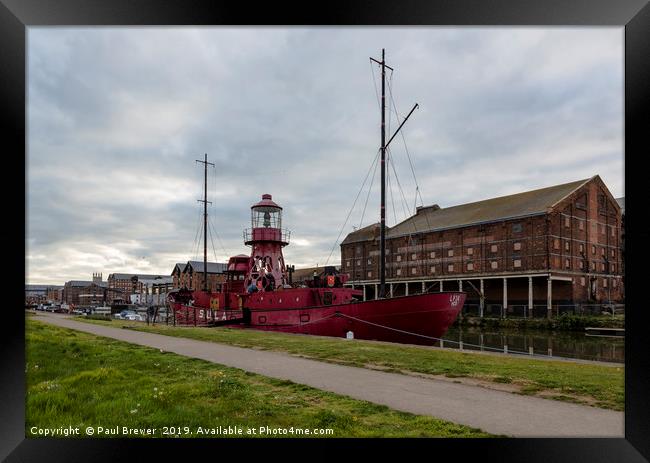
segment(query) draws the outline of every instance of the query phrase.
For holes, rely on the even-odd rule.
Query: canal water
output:
[[[624,337],[610,337],[588,336],[584,333],[540,330],[519,330],[515,331],[495,328],[463,327],[451,327],[444,336],[444,347],[453,348],[460,348],[459,342],[463,342],[463,349],[470,350],[484,350],[488,351],[497,349],[502,352],[506,346],[509,353],[519,352],[529,353],[532,346],[534,355],[548,355],[550,348],[552,356],[609,362],[615,362],[624,363],[625,347]]]

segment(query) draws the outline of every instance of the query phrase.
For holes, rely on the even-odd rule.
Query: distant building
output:
[[[93,280],[73,280],[66,282],[63,288],[62,300],[66,303],[81,307],[93,307],[111,304],[113,301],[122,297],[122,292],[118,289],[109,287],[107,282],[102,282],[102,273],[93,273]]]
[[[167,275],[145,274],[121,273],[111,273],[107,280],[108,288],[116,291],[120,295],[120,299],[124,302],[131,302],[131,295],[137,295],[151,292],[154,284],[168,286],[172,286],[172,279]]]
[[[296,269],[291,273],[291,280],[293,284],[301,284],[308,280],[313,280],[314,274],[319,275],[325,270],[325,266],[312,267]],[[334,266],[337,271],[341,270],[341,266]]]
[[[38,304],[46,302],[61,302],[63,286],[51,285],[25,284],[25,300],[26,304]]]
[[[505,309],[514,304],[523,306],[569,304],[580,302],[603,303],[609,301],[621,301],[623,292],[622,219],[621,208],[598,175],[592,178],[536,190],[445,208],[436,205],[418,208],[415,215],[386,230],[386,270],[387,292],[400,295],[431,291],[464,289],[468,294],[468,302],[482,306],[486,303],[501,304]],[[368,299],[377,295],[379,279],[379,223],[351,232],[341,244],[342,271],[351,275],[348,285],[363,289]]]
[[[204,275],[204,265],[202,261],[189,261],[185,264],[176,264],[172,272],[173,284],[175,288],[187,288],[192,290],[203,289]],[[212,291],[219,291],[226,278],[227,263],[207,262],[207,275],[208,289]]]

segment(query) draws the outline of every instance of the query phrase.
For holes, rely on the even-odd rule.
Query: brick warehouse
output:
[[[441,290],[465,290],[468,295],[466,304],[476,306],[480,316],[492,303],[509,314],[516,307],[529,316],[545,314],[550,307],[567,304],[618,302],[622,300],[621,208],[597,174],[592,178],[536,190],[445,208],[436,205],[417,208],[416,214],[386,230],[386,271],[387,291],[394,296]],[[350,285],[364,290],[365,299],[373,299],[378,292],[379,276],[379,223],[351,232],[341,244],[342,271],[351,275]]]

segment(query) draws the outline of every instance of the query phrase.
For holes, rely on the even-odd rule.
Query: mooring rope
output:
[[[352,319],[359,322],[394,331],[406,334],[420,337],[432,340],[441,341],[444,343],[461,344],[464,346],[476,347],[483,350],[489,350],[505,354],[504,349],[500,349],[491,347],[456,341],[440,338],[433,337],[416,333],[406,331],[371,322],[338,312],[337,311],[336,315],[346,318]],[[524,355],[530,357],[551,358],[563,360],[577,360],[573,358],[540,354],[530,354],[529,352],[517,351],[507,349],[508,354],[512,353],[513,354]]]

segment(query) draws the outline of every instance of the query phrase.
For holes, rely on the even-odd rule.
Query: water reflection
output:
[[[442,339],[456,342],[445,343],[444,347],[459,348],[459,342],[463,342],[463,350],[489,350],[489,348],[495,348],[503,351],[505,345],[509,353],[519,352],[530,353],[530,347],[535,355],[548,355],[550,349],[552,356],[624,363],[625,346],[624,337],[600,337],[590,336],[577,332],[557,332],[542,330],[525,330],[518,331],[490,328],[468,327],[451,327]]]

